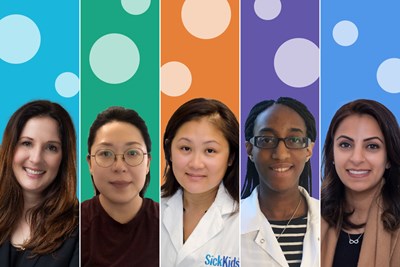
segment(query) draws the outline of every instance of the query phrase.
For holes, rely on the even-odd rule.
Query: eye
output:
[[[32,146],[32,142],[30,141],[22,141],[20,144],[23,146],[27,147],[31,147]]]
[[[275,137],[262,136],[258,138],[258,142],[261,144],[269,144],[274,142],[275,138]]]
[[[351,144],[350,144],[347,142],[341,142],[340,144],[339,142],[339,147],[344,148],[342,149],[346,149],[351,148]]]
[[[47,145],[46,149],[52,152],[58,152],[59,150],[59,148],[57,146],[50,144],[48,145]]]
[[[108,150],[101,150],[97,152],[96,155],[103,158],[110,158],[114,156],[114,153],[112,151]]]
[[[209,149],[206,149],[206,153],[210,154],[215,153],[217,152],[213,149],[211,148],[207,148]]]
[[[380,148],[381,147],[377,144],[368,144],[367,147],[367,149],[371,150],[375,150]]]
[[[303,138],[299,137],[288,137],[287,139],[290,143],[297,144],[303,143]]]
[[[191,150],[191,148],[187,146],[183,146],[179,148],[181,149],[179,150],[185,151],[183,152],[187,152]]]
[[[140,155],[141,154],[139,150],[133,149],[131,149],[127,151],[126,150],[125,155],[128,157],[136,157]]]

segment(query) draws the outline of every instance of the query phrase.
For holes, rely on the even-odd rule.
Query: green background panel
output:
[[[90,176],[88,165],[86,161],[87,149],[87,140],[90,127],[98,113],[111,106],[121,106],[136,110],[146,122],[152,142],[152,156],[150,172],[151,176],[151,181],[145,196],[159,202],[160,175],[159,160],[159,101],[160,97],[159,88],[159,1],[152,1],[148,10],[140,15],[131,15],[124,10],[120,1],[101,1],[87,0],[81,2],[81,134],[81,202],[94,196],[94,190]],[[101,37],[111,33],[117,33],[125,35],[135,43],[140,53],[140,65],[134,76],[126,82],[118,84],[108,84],[99,79],[93,72],[89,63],[89,54],[94,43]]]

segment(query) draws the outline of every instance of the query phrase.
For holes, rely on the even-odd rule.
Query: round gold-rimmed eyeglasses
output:
[[[96,153],[92,155],[88,155],[91,157],[94,157],[96,162],[98,166],[106,168],[111,166],[117,160],[117,156],[121,155],[123,160],[130,166],[133,167],[140,165],[143,161],[145,155],[149,155],[149,153],[145,153],[139,148],[131,148],[127,150],[122,154],[117,154],[113,151],[109,149],[103,149],[96,151]]]

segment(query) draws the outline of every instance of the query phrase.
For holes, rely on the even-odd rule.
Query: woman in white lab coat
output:
[[[162,187],[161,214],[161,266],[240,266],[239,253],[239,220],[238,216],[239,206],[239,181],[238,177],[239,169],[238,151],[239,143],[239,130],[238,121],[228,107],[219,101],[211,99],[197,98],[189,101],[178,108],[168,122],[163,141],[166,162],[165,181]]]
[[[320,221],[318,201],[309,196],[307,191],[311,191],[311,171],[310,160],[316,136],[315,119],[305,105],[294,99],[286,97],[282,97],[277,100],[266,100],[255,105],[250,112],[245,124],[245,143],[248,156],[247,171],[244,186],[242,190],[241,215],[241,256],[242,266],[271,266],[294,267],[300,266],[308,267],[319,266],[319,245]]]

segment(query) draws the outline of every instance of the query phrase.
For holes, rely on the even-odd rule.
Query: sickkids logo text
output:
[[[231,267],[239,267],[240,265],[239,258],[235,257],[232,258],[231,256],[223,256],[219,255],[215,256],[210,254],[207,254],[205,257],[205,265],[208,266],[212,266]]]

